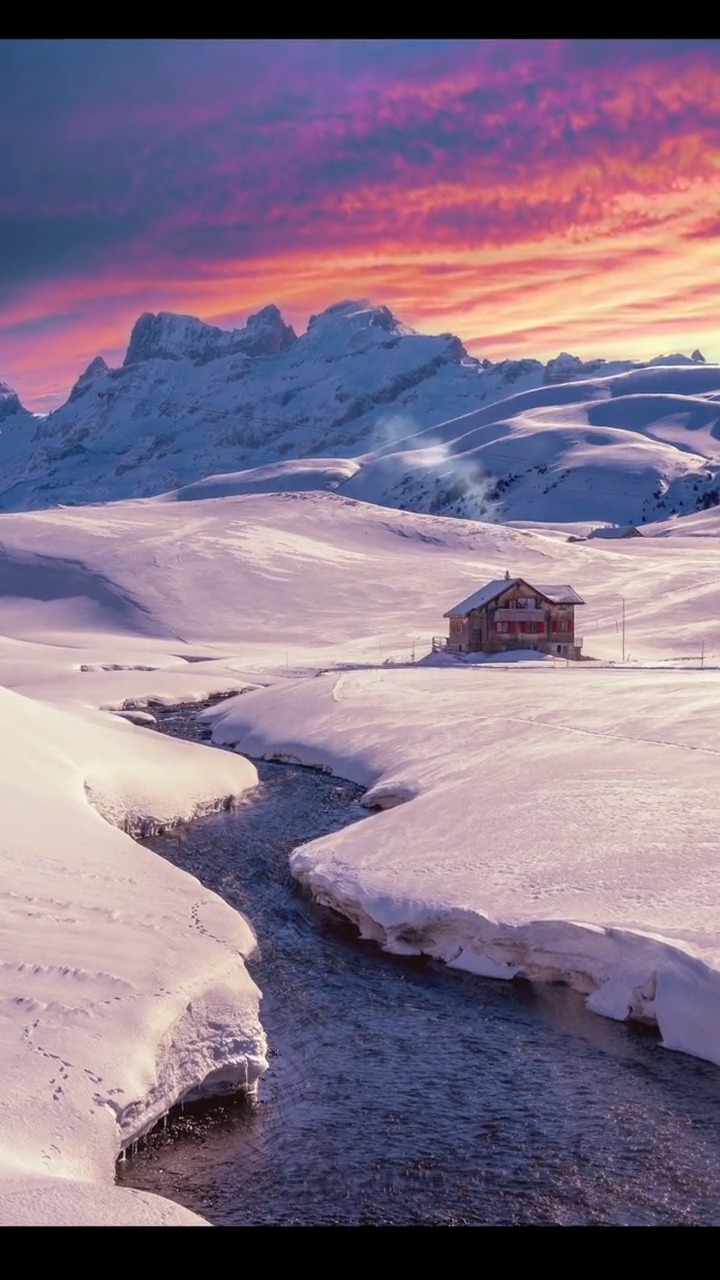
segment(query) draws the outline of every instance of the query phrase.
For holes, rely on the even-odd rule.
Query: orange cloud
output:
[[[7,248],[0,316],[4,363],[0,372],[31,406],[47,406],[63,396],[78,373],[97,352],[119,362],[134,318],[144,310],[176,310],[231,326],[272,300],[301,331],[309,315],[344,296],[371,296],[423,331],[454,330],[476,355],[551,357],[562,347],[584,355],[649,357],[671,346],[720,358],[708,282],[717,278],[720,256],[720,50],[715,42],[545,41],[206,42],[191,54],[178,41],[166,55],[163,99],[146,65],[153,51],[123,46],[116,56],[140,68],[123,101],[102,93],[107,70],[54,100],[5,170],[19,175],[0,199],[0,245]],[[91,88],[102,105],[92,112]]]

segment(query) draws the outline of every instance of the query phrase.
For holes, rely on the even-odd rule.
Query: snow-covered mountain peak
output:
[[[690,357],[680,353],[672,353],[655,357],[648,362],[649,367],[670,367],[685,366],[698,363],[706,363],[700,352],[696,352]]]
[[[171,360],[191,360],[197,363],[204,363],[217,358],[241,352],[249,356],[274,355],[289,348],[297,339],[291,326],[285,324],[278,307],[271,305],[250,316],[244,329],[226,330],[206,323],[194,317],[167,312],[155,314],[148,312],[141,315],[134,325],[124,362],[124,368],[154,359]]]
[[[71,391],[69,396],[68,403],[72,403],[88,391],[97,380],[109,373],[109,366],[102,356],[96,356],[89,364],[85,370],[80,376]]]
[[[269,304],[256,313],[249,316],[244,330],[238,331],[243,337],[242,350],[248,355],[276,355],[290,348],[296,342],[297,337],[293,328],[284,322],[281,312],[275,304]]]
[[[458,362],[463,359],[470,360],[461,341],[450,333],[438,335],[430,339],[401,322],[387,306],[376,306],[365,300],[345,300],[330,306],[322,312],[310,317],[306,333],[300,341],[298,356],[310,352],[326,360],[378,351],[391,351],[397,348],[403,339],[411,339],[419,351],[422,344],[432,344],[434,355]]]
[[[193,358],[223,336],[220,330],[192,317],[163,312],[156,314],[148,312],[142,314],[134,324],[124,362],[125,367],[155,358],[172,359]]]
[[[397,338],[414,337],[416,330],[398,320],[389,307],[373,306],[372,302],[347,297],[344,302],[335,302],[317,315],[310,316],[305,337],[315,344],[333,334],[343,335],[346,340],[357,335],[364,335],[366,346],[383,342],[389,337]]]
[[[388,307],[347,299],[315,315],[299,338],[272,304],[251,315],[243,328],[227,331],[194,318],[165,312],[141,315],[133,330],[124,366],[112,369],[99,357],[83,373],[66,403],[41,422],[25,412],[9,386],[0,391],[0,509],[11,510],[193,490],[205,476],[216,477],[201,493],[221,491],[343,487],[345,496],[417,511],[496,520],[581,520],[633,524],[650,522],[660,514],[694,512],[720,501],[720,368],[694,356],[663,356],[654,361],[587,361],[563,351],[546,365],[530,358],[495,363],[468,356],[461,341],[451,334],[423,335],[401,323]]]
[[[16,414],[27,414],[29,417],[29,411],[25,410],[16,392],[9,385],[0,380],[0,421],[7,419]]]
[[[367,300],[347,299],[330,305],[323,312],[309,316],[308,331],[326,329],[337,324],[351,324],[354,329],[378,328],[388,332],[411,334],[415,331],[401,323],[387,306],[374,306]]]
[[[561,352],[557,357],[548,361],[545,372],[544,381],[545,385],[551,385],[582,377],[588,376],[599,371],[605,362],[600,358],[590,362],[584,362],[578,357],[566,352]]]
[[[90,363],[78,381],[80,382],[84,380],[107,372],[109,367],[102,356],[96,356]]]

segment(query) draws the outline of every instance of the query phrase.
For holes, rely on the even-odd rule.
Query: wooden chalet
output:
[[[582,640],[575,631],[575,607],[585,603],[575,590],[567,584],[532,584],[521,578],[506,574],[505,578],[491,581],[444,614],[449,620],[449,635],[446,646],[449,652],[466,653],[481,652],[490,654],[521,649],[528,649],[573,659],[581,658]]]

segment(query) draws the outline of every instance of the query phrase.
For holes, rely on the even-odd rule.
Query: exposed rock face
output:
[[[551,385],[590,376],[599,372],[602,373],[605,361],[601,359],[585,362],[578,357],[562,351],[556,358],[549,360],[545,370],[544,381],[545,385]]]
[[[109,367],[103,357],[97,356],[90,363],[84,373],[78,381],[79,383],[85,380],[99,375],[108,371]]]
[[[83,395],[89,388],[94,381],[109,372],[109,367],[106,362],[101,356],[97,356],[90,363],[84,372],[78,379],[71,391],[68,400],[68,404],[75,401]]]
[[[284,322],[280,310],[272,303],[249,317],[244,330],[239,331],[243,336],[242,350],[249,356],[277,355],[289,349],[298,339],[292,327]]]
[[[134,325],[124,362],[124,367],[152,360],[189,360],[202,363],[240,352],[250,356],[275,355],[288,349],[297,339],[291,326],[285,324],[278,308],[271,304],[250,317],[244,329],[227,331],[192,317],[163,312],[157,314],[143,313]]]
[[[7,384],[0,381],[0,422],[18,413],[26,413],[15,391]]]

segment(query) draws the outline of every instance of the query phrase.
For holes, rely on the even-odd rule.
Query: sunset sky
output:
[[[720,360],[720,41],[192,40],[4,40],[0,50],[0,378],[14,387],[27,407],[42,412],[63,401],[78,374],[96,354],[120,364],[132,324],[142,311],[172,310],[232,328],[271,301],[301,333],[310,314],[349,296],[383,303],[423,333],[453,331],[477,356],[550,358],[563,349],[581,355],[644,357],[699,347],[708,359]]]

